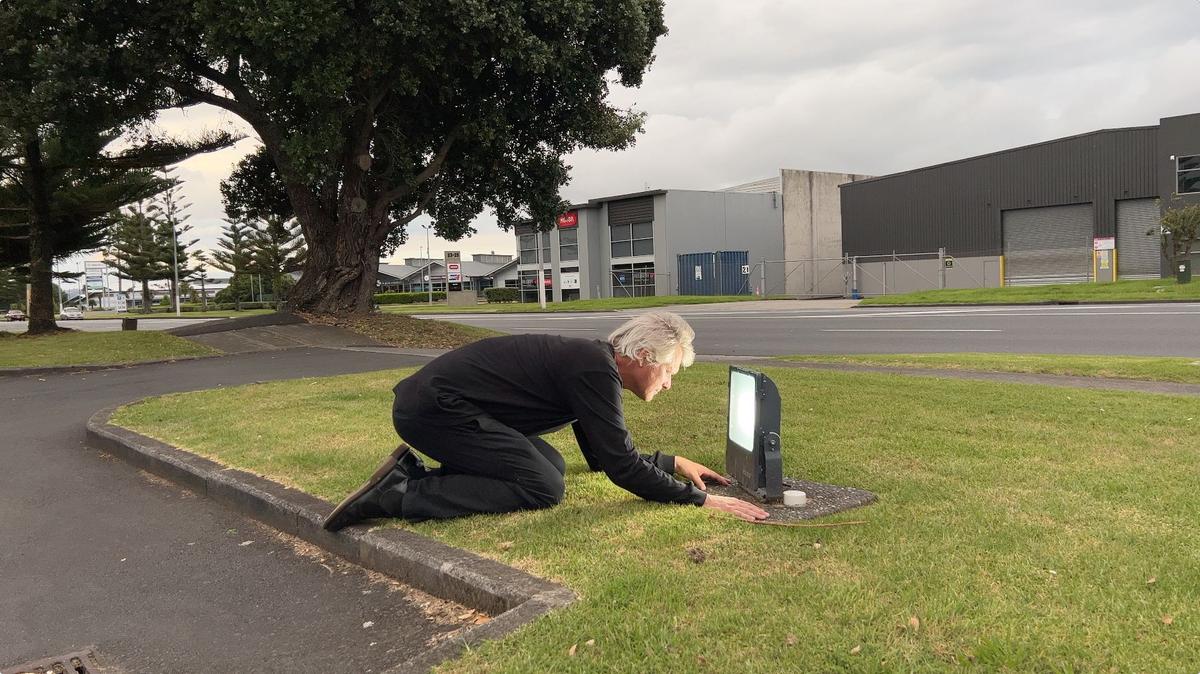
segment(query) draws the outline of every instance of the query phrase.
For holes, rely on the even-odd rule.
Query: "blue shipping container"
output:
[[[748,259],[748,251],[718,251],[714,252],[678,254],[679,294],[684,295],[750,295],[752,290],[750,279]]]

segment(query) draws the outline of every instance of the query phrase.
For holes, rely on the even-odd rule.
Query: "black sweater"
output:
[[[621,383],[612,347],[601,341],[532,334],[488,338],[444,354],[395,386],[394,414],[434,425],[454,425],[479,415],[487,415],[523,434],[538,435],[570,424],[591,470],[602,470],[615,484],[643,498],[661,502],[704,504],[706,493],[673,477],[675,457],[661,452],[643,456],[636,451],[624,421]]]

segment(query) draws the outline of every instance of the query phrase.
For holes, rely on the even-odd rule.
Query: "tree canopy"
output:
[[[276,214],[283,192],[310,248],[303,277],[291,295],[296,304],[314,311],[369,310],[379,253],[390,237],[403,237],[403,226],[422,213],[431,215],[438,235],[453,241],[471,232],[469,223],[486,208],[494,212],[503,227],[529,219],[546,228],[566,206],[557,193],[569,175],[562,157],[581,148],[622,149],[631,143],[643,120],[639,113],[614,107],[608,100],[610,85],[639,86],[663,27],[662,0],[585,0],[406,3],[371,0],[346,4],[306,0],[235,4],[210,0],[159,1],[142,17],[145,42],[173,59],[163,78],[185,102],[211,104],[235,113],[253,127],[263,144],[262,154],[238,166],[238,202]]]

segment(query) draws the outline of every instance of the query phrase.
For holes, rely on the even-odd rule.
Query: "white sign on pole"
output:
[[[462,281],[461,268],[461,263],[454,262],[447,263],[448,282],[453,283],[457,283]]]
[[[86,284],[87,290],[102,290],[105,288],[104,281],[104,276],[107,270],[107,265],[103,262],[97,262],[85,261],[84,266]]]
[[[1094,237],[1094,250],[1098,251],[1107,250],[1115,250],[1115,237]]]

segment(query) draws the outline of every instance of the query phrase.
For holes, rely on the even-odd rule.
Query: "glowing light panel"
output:
[[[731,371],[729,397],[729,440],[745,451],[754,451],[754,435],[756,428],[757,407],[756,402],[756,379],[752,374],[736,371]]]

